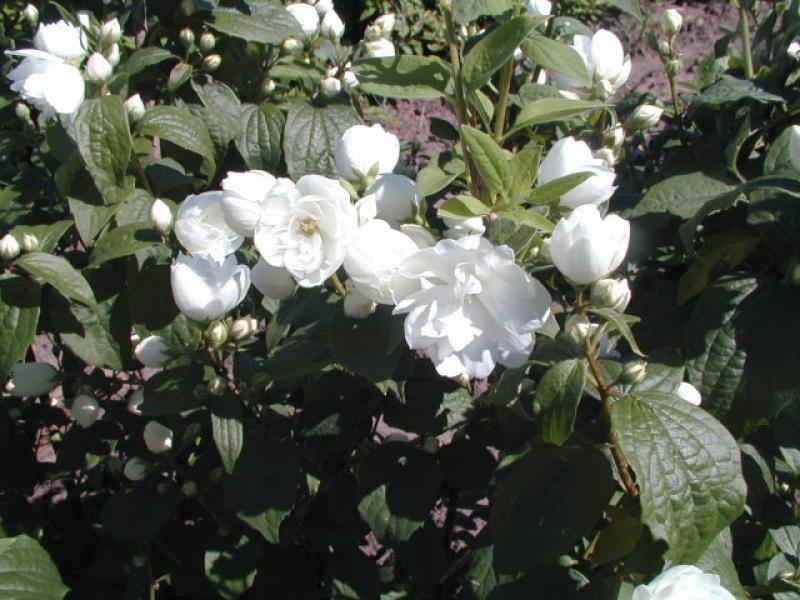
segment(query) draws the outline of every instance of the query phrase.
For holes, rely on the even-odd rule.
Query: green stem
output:
[[[547,38],[552,38],[553,36],[558,9],[558,0],[552,0],[551,6],[550,17],[549,21],[548,21],[545,34]],[[542,69],[541,65],[536,65],[533,74],[533,83],[538,83],[538,79]]]
[[[682,144],[686,145],[686,137],[683,122],[683,116],[677,93],[677,87],[674,74],[673,74],[668,66],[665,70],[667,74],[673,108],[674,116]],[[673,38],[669,38],[668,43],[670,56],[670,60],[676,60],[677,58],[673,48]]]
[[[754,74],[751,49],[751,44],[749,28],[749,21],[746,8],[739,2],[739,13],[740,19],[739,26],[739,30],[742,41],[742,50],[744,65],[745,78],[749,80],[753,78]]]
[[[513,55],[504,66],[501,73],[500,86],[500,93],[498,103],[495,112],[494,136],[497,141],[501,142],[503,137],[506,121],[506,116],[509,102],[511,83],[513,78],[515,63]],[[514,18],[521,13],[521,6],[520,2],[515,2],[513,14]]]
[[[141,181],[145,188],[152,197],[156,197],[154,193],[146,174],[136,153],[135,150],[132,150],[131,154],[133,166],[137,176]]]

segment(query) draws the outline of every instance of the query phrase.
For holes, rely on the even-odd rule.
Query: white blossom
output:
[[[422,195],[414,181],[402,175],[386,173],[379,176],[367,190],[367,194],[375,194],[377,217],[388,222],[393,227],[398,228],[402,222],[413,219],[414,215],[420,212],[424,203]]]
[[[143,431],[143,438],[146,446],[153,454],[160,454],[171,450],[173,446],[173,434],[172,430],[155,421],[149,421],[146,425]]]
[[[340,40],[345,31],[345,25],[339,15],[335,10],[330,10],[324,14],[321,22],[320,29],[321,35],[333,41]]]
[[[180,253],[173,263],[171,269],[171,284],[174,299],[179,310],[191,319],[198,321],[209,321],[220,318],[242,302],[250,286],[250,269],[245,265],[238,265],[234,256],[229,256],[222,261],[208,256],[188,256]]]
[[[381,37],[380,38],[364,42],[364,46],[367,56],[371,58],[381,58],[394,57],[396,54],[396,50],[394,44],[390,40]]]
[[[444,233],[445,237],[452,239],[457,239],[465,236],[474,235],[481,235],[487,231],[482,217],[469,217],[465,218],[443,217],[443,221],[448,228]]]
[[[6,261],[10,261],[16,258],[21,253],[21,247],[19,243],[12,234],[8,233],[0,240],[0,259]]]
[[[230,227],[226,221],[223,206],[223,192],[211,191],[196,195],[190,195],[179,205],[175,226],[175,232],[179,242],[191,254],[195,256],[210,256],[217,259],[221,259],[236,251],[243,244],[244,238]]]
[[[306,38],[312,37],[319,31],[320,23],[320,18],[317,10],[313,7],[306,4],[299,3],[286,6],[286,8],[298,22]]]
[[[575,208],[581,205],[590,204],[597,205],[609,199],[617,188],[613,184],[616,177],[614,170],[608,167],[603,160],[593,156],[590,148],[585,142],[576,140],[570,136],[562,139],[555,143],[542,162],[537,173],[537,185],[543,185],[565,176],[582,172],[588,172],[594,174],[582,183],[561,196],[560,203],[570,208]]]
[[[133,457],[126,461],[123,471],[124,476],[131,481],[137,482],[145,479],[150,469],[150,463],[139,457]]]
[[[734,596],[721,586],[719,576],[715,574],[707,574],[696,567],[688,565],[678,565],[670,568],[647,584],[637,586],[634,591],[631,600],[734,600]]]
[[[394,13],[388,13],[380,16],[374,21],[374,25],[378,26],[380,29],[383,37],[390,38],[391,34],[394,29],[396,21],[396,17]]]
[[[377,303],[363,293],[358,287],[353,284],[349,279],[346,284],[346,294],[343,303],[343,309],[346,315],[353,319],[363,319],[368,317],[376,311]]]
[[[292,296],[297,287],[297,283],[288,271],[283,267],[276,267],[269,264],[265,260],[261,259],[251,270],[251,276],[254,287],[265,296],[277,300],[285,300]]]
[[[552,3],[548,0],[527,0],[525,7],[527,13],[534,16],[546,16],[550,15],[552,8]]]
[[[627,82],[631,68],[630,56],[626,55],[618,37],[608,30],[600,29],[591,37],[580,35],[575,35],[573,40],[572,47],[582,58],[586,66],[588,76],[596,85],[600,85],[606,95],[610,95]],[[582,88],[586,83],[558,74],[554,74],[554,79],[558,87],[571,88]]]
[[[222,182],[223,193],[222,204],[225,220],[231,229],[243,236],[252,237],[261,214],[262,206],[271,199],[286,196],[292,199],[298,199],[300,195],[295,185],[291,180],[284,178],[277,179],[269,173],[259,170],[253,170],[245,172],[229,172]]]
[[[99,419],[101,409],[97,401],[94,397],[87,394],[81,394],[75,398],[71,407],[71,412],[74,419],[79,426],[83,428],[89,428]]]
[[[375,124],[371,126],[357,125],[348,128],[335,146],[334,155],[337,172],[343,178],[350,181],[355,181],[359,179],[358,175],[367,176],[373,169],[377,168],[377,174],[392,173],[399,159],[400,147],[398,138],[393,134],[385,131],[381,125]]]
[[[171,359],[171,348],[167,342],[161,337],[154,335],[150,335],[139,342],[134,349],[134,355],[144,366],[152,368],[162,368]]]

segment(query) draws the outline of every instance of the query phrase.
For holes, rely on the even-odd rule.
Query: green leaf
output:
[[[587,172],[574,173],[558,178],[547,183],[536,187],[528,194],[526,199],[529,203],[540,205],[557,203],[563,195],[575,188],[594,175],[594,173]]]
[[[635,17],[640,22],[644,21],[644,16],[641,9],[639,0],[605,0],[605,3],[613,7],[615,7]]]
[[[749,598],[742,586],[732,557],[733,543],[730,530],[725,528],[712,542],[700,558],[696,561],[695,565],[706,573],[712,573],[720,576],[720,584],[738,600],[745,600]]]
[[[640,356],[644,356],[636,341],[630,328],[623,315],[611,309],[603,308],[590,307],[590,311],[601,316],[607,321],[616,329],[629,345],[632,351]]]
[[[98,203],[88,202],[83,199],[71,196],[67,198],[70,211],[74,219],[76,228],[84,244],[88,247],[93,246],[95,240],[109,223],[117,208],[116,206],[110,206],[100,203],[101,199],[97,198]]]
[[[561,42],[556,41],[542,35],[535,34],[527,38],[522,44],[522,49],[528,59],[536,65],[578,81],[588,83],[590,79],[587,71],[586,64],[574,48]]]
[[[474,128],[464,125],[461,129],[462,138],[485,184],[491,189],[500,193],[507,194],[510,184],[510,171],[509,160],[512,156],[509,152],[505,151],[493,140],[491,136]]]
[[[31,225],[16,225],[10,232],[21,246],[24,234],[33,234],[39,241],[39,248],[41,252],[51,253],[55,250],[59,242],[64,235],[75,223],[71,220],[63,220],[48,225],[44,224],[29,226]]]
[[[89,263],[89,267],[96,267],[114,259],[131,255],[140,250],[150,247],[155,244],[161,243],[161,235],[153,228],[151,223],[142,222],[125,225],[112,229],[98,240],[92,253]]]
[[[163,48],[155,47],[147,47],[136,50],[120,67],[119,71],[132,75],[136,74],[149,67],[158,64],[167,60],[179,60],[179,58]]]
[[[516,153],[510,163],[512,182],[512,191],[515,195],[515,201],[518,195],[524,196],[530,193],[536,177],[543,150],[542,146],[534,143],[530,143]]]
[[[91,288],[83,275],[72,266],[67,260],[62,257],[40,252],[30,252],[19,257],[14,264],[31,275],[40,278],[54,287],[66,297],[83,303],[92,307],[96,302]]]
[[[133,488],[122,489],[111,495],[102,508],[103,532],[125,541],[143,541],[157,533],[162,527],[181,507],[183,496],[180,489],[170,482],[164,482],[161,486],[137,486]]]
[[[504,217],[511,220],[520,225],[524,225],[528,227],[550,233],[554,230],[555,225],[546,217],[533,209],[520,209],[516,209],[504,210],[497,213],[499,217]]]
[[[450,65],[438,57],[430,56],[399,55],[394,57],[364,59],[353,63],[353,69],[360,83],[360,88],[367,93],[385,97],[403,99],[433,99],[445,96],[448,82],[450,78]]]
[[[204,556],[205,575],[214,585],[220,597],[227,599],[237,599],[245,596],[255,581],[259,559],[259,552],[255,544],[246,536],[241,536],[238,540],[227,536],[219,540],[211,541],[212,547],[206,550]]]
[[[718,107],[743,100],[753,100],[762,104],[781,103],[785,101],[781,96],[769,93],[757,86],[753,81],[743,80],[728,76],[724,76],[721,80],[709,86],[700,94],[693,98],[693,104],[714,107]]]
[[[212,435],[226,472],[231,474],[241,453],[244,442],[244,436],[243,419],[241,403],[237,397],[230,395],[226,395],[214,399],[211,405],[211,413]]]
[[[669,546],[668,556],[676,564],[691,564],[699,558],[719,533],[738,517],[745,505],[746,487],[742,473],[739,448],[730,433],[708,413],[674,395],[657,392],[642,392],[635,396],[627,396],[612,406],[612,423],[617,432],[619,446],[635,472],[641,495],[642,519],[656,539],[664,539]]]
[[[652,186],[632,211],[631,217],[635,218],[652,213],[669,213],[685,219],[693,217],[708,201],[736,189],[735,184],[699,171],[697,172],[669,177]]]
[[[104,96],[97,99],[85,101],[75,118],[75,136],[80,154],[97,187],[108,203],[113,204],[118,201],[118,190],[125,187],[125,176],[131,155],[132,143],[127,114],[121,99],[116,96]]]
[[[464,58],[462,73],[467,92],[476,90],[484,84],[509,60],[513,58],[514,52],[534,27],[545,19],[523,15],[511,19],[487,34],[471,48]]]
[[[460,25],[465,25],[481,16],[488,15],[492,16],[501,14],[512,9],[513,5],[512,0],[453,0],[452,5],[453,19]]]
[[[249,169],[270,170],[277,168],[280,163],[282,151],[282,137],[285,125],[285,118],[282,111],[270,104],[264,103],[259,106],[248,104],[243,105],[241,117],[242,121],[240,130],[234,140],[236,146]]]
[[[61,600],[69,592],[69,588],[64,585],[58,570],[45,549],[35,540],[26,535],[22,535],[0,540],[0,600]]]
[[[223,83],[219,82],[213,82],[210,78],[204,82],[200,78],[196,78],[191,81],[191,86],[206,109],[207,123],[210,132],[212,121],[218,133],[223,148],[238,135],[242,128],[243,119],[241,102],[232,89]]]
[[[558,445],[563,445],[572,433],[579,403],[586,383],[587,369],[585,361],[576,359],[556,363],[544,374],[537,387],[534,401],[540,411],[539,424],[540,435],[544,441]]]
[[[540,444],[509,464],[501,466],[496,474],[496,490],[491,505],[489,527],[495,541],[494,560],[496,569],[505,572],[515,572],[527,569],[534,565],[553,564],[557,557],[570,552],[577,541],[594,530],[615,489],[610,464],[603,452],[593,446],[569,446],[559,447],[547,444]]]
[[[260,5],[259,9],[251,15],[244,14],[234,9],[222,8],[216,8],[213,12],[213,20],[207,25],[220,32],[250,42],[261,44],[279,44],[289,37],[303,39],[303,33],[299,23],[291,14],[281,6],[273,5]]]
[[[40,286],[27,278],[21,277],[0,278],[0,380],[5,380],[16,363],[24,361],[28,349],[34,340],[40,312],[41,292]]]
[[[461,194],[449,198],[439,207],[438,214],[442,217],[450,217],[458,219],[474,217],[475,216],[484,216],[490,214],[491,209],[476,198],[468,194]]]
[[[588,112],[601,108],[603,104],[595,101],[571,100],[560,98],[542,98],[525,105],[518,115],[513,128],[508,132],[507,137],[522,129],[543,123],[561,121],[582,115]]]
[[[290,177],[295,180],[307,174],[335,176],[336,172],[332,154],[336,144],[347,129],[355,124],[361,124],[361,120],[350,106],[338,105],[331,105],[321,108],[304,104],[289,111],[284,132],[284,154]]]
[[[423,168],[417,174],[417,178],[416,182],[420,191],[424,197],[429,197],[443,190],[461,175],[465,173],[466,166],[460,158],[455,157],[451,151],[446,151],[437,155]]]
[[[144,416],[154,417],[177,414],[203,406],[203,401],[195,396],[195,388],[202,382],[203,372],[199,364],[191,364],[172,368],[157,373],[146,382],[144,388],[144,400],[140,406],[140,410]]]
[[[209,135],[208,130],[202,120],[194,116],[187,109],[170,106],[155,106],[147,110],[142,118],[138,123],[138,131],[142,134],[162,138],[202,157],[207,161],[209,168],[212,172],[216,169],[213,143]]]

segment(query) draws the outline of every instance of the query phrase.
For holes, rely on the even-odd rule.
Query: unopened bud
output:
[[[203,59],[203,68],[209,72],[213,72],[217,70],[220,66],[222,62],[222,57],[218,54],[210,54]]]
[[[390,37],[393,30],[395,26],[396,18],[394,13],[388,13],[380,16],[374,21],[374,25],[380,28],[383,37]]]
[[[644,380],[646,376],[647,366],[646,362],[637,360],[625,364],[619,378],[620,383],[632,385],[640,382]]]
[[[140,407],[144,400],[144,392],[141,388],[131,393],[128,400],[127,405],[127,410],[132,414],[137,416],[141,416],[142,414]]]
[[[221,321],[218,320],[211,323],[206,331],[206,339],[210,346],[216,348],[221,346],[228,340],[228,330],[225,324]]]
[[[221,396],[225,393],[228,388],[227,382],[221,377],[216,376],[210,380],[207,387],[209,392],[210,393],[215,396]]]
[[[71,409],[72,415],[79,426],[83,428],[89,428],[98,420],[101,409],[96,399],[88,394],[81,394],[74,399]]]
[[[264,95],[269,95],[274,92],[276,88],[276,84],[274,80],[270,78],[266,78],[262,84],[262,91]]]
[[[17,117],[22,121],[27,123],[31,121],[31,115],[30,108],[26,104],[22,102],[18,102],[15,106],[15,113]]]
[[[168,233],[171,229],[173,221],[173,216],[170,207],[163,201],[157,198],[153,203],[150,210],[150,217],[154,227],[163,234]]]
[[[123,103],[131,121],[136,121],[140,119],[144,116],[146,110],[143,102],[139,94],[134,94]]]
[[[253,336],[253,334],[257,331],[258,323],[255,319],[249,318],[242,318],[233,322],[230,329],[230,338],[234,341],[239,342],[247,339]]]
[[[186,49],[190,49],[193,45],[195,41],[195,35],[193,31],[189,28],[185,28],[180,31],[180,42]]]
[[[125,464],[123,471],[124,476],[129,480],[135,482],[141,481],[146,478],[150,468],[150,463],[139,457],[131,457]]]
[[[602,279],[592,284],[590,296],[590,302],[595,306],[601,308],[610,308],[618,312],[623,312],[630,302],[631,296],[631,292],[629,284],[626,279],[608,279]]]
[[[614,149],[618,149],[624,144],[626,136],[624,129],[619,123],[612,128],[607,130],[605,134],[605,144]]]
[[[40,250],[40,243],[38,238],[34,234],[28,233],[24,233],[22,237],[22,249],[26,252],[34,252]]]
[[[631,130],[645,130],[657,124],[663,113],[663,109],[654,105],[644,104],[637,107],[625,122],[625,127]]]
[[[354,319],[364,319],[374,313],[377,307],[376,303],[367,297],[351,284],[351,280],[348,280],[346,286],[347,292],[344,299],[344,311],[347,316]]]
[[[341,91],[341,81],[334,77],[327,77],[321,80],[320,89],[322,95],[327,98],[332,98],[338,96]]]
[[[155,335],[150,335],[139,342],[134,349],[134,356],[145,366],[151,368],[163,368],[172,358],[172,350],[169,344],[162,337]]]
[[[107,81],[113,73],[113,67],[104,56],[96,52],[91,55],[86,64],[85,70],[90,80],[101,83]]]
[[[105,56],[109,63],[112,67],[116,67],[119,63],[121,58],[119,44],[113,43],[106,52]]]
[[[302,49],[302,42],[294,38],[289,38],[285,39],[282,45],[283,51],[288,54],[292,54]]]
[[[198,46],[202,53],[206,54],[214,50],[216,43],[216,37],[211,32],[206,32],[201,35]]]
[[[616,162],[616,158],[613,151],[609,148],[600,148],[595,152],[595,156],[603,161],[609,168],[613,168]]]
[[[145,427],[143,433],[143,438],[146,446],[153,454],[160,454],[171,450],[173,446],[173,434],[172,430],[155,421],[149,421]]]
[[[597,328],[597,324],[592,324],[587,316],[583,315],[572,315],[566,321],[564,329],[565,338],[579,348],[583,347]]]
[[[670,38],[674,37],[681,29],[683,22],[683,18],[679,11],[675,9],[667,9],[662,14],[659,21],[659,25],[662,32]]]
[[[121,27],[118,19],[112,17],[112,19],[102,24],[99,35],[101,44],[103,47],[107,47],[118,42],[121,38]]]
[[[38,23],[39,19],[39,12],[37,8],[31,4],[27,4],[22,12],[23,16],[30,25],[31,27],[35,27]]]
[[[21,248],[15,237],[8,232],[0,241],[0,259],[7,262],[15,259],[21,253]]]
[[[680,73],[682,68],[682,64],[679,58],[675,58],[667,61],[665,65],[667,73],[671,78],[676,78]]]
[[[595,84],[594,91],[596,97],[601,100],[605,100],[611,97],[614,93],[615,89],[611,82],[605,79],[601,79]]]

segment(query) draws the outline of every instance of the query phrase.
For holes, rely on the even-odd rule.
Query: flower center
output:
[[[317,221],[309,217],[308,217],[299,222],[298,227],[300,233],[305,236],[310,237],[319,231]]]

